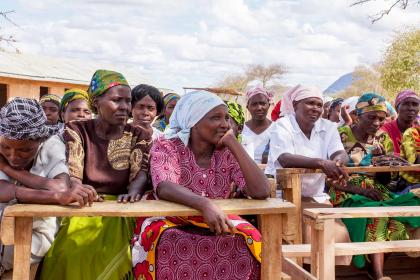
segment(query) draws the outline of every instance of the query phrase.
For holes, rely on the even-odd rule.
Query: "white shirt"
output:
[[[328,159],[336,152],[344,149],[336,125],[330,121],[322,118],[316,121],[311,133],[310,139],[303,133],[295,119],[295,115],[291,114],[277,120],[272,129],[268,162],[265,172],[267,174],[276,175],[276,169],[282,168],[278,160],[280,155],[287,153],[304,156],[312,158]],[[301,192],[303,197],[311,197],[320,202],[322,202],[330,197],[324,192],[325,184],[325,174],[309,174],[307,175],[302,175],[302,188]]]
[[[66,162],[65,145],[58,135],[54,135],[40,145],[32,167],[29,172],[42,177],[53,178],[63,173],[68,173],[68,167]],[[49,249],[55,237],[58,227],[56,217],[50,217],[42,218],[33,218],[32,246],[31,247],[31,263],[40,262]],[[5,246],[2,264],[7,269],[11,269],[13,266],[13,246]],[[15,183],[15,180],[9,177],[0,170],[0,180],[4,180],[8,182]],[[0,213],[8,204],[6,203],[0,203]]]
[[[272,122],[269,127],[261,133],[259,134],[254,133],[249,127],[245,124],[241,135],[242,139],[241,143],[246,151],[254,160],[257,164],[261,164],[263,154],[266,148],[270,141],[271,128],[274,126]]]

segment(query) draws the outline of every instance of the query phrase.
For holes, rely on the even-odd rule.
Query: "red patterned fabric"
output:
[[[232,153],[228,149],[216,150],[213,154],[211,161],[211,167],[208,169],[204,169],[198,166],[191,150],[183,144],[181,140],[177,138],[168,140],[161,136],[154,144],[152,148],[150,160],[152,181],[155,192],[159,182],[168,181],[184,186],[197,194],[205,196],[212,199],[221,198],[228,198],[232,190],[232,183],[235,183],[242,190],[245,186],[245,180],[239,165]]]
[[[221,236],[209,235],[207,231],[195,228],[172,228],[165,231],[162,235],[157,248],[156,261],[156,270],[157,279],[166,279],[170,280],[181,279],[185,280],[194,279],[198,280],[213,279],[243,280],[244,279],[260,279],[259,275],[260,271],[260,264],[249,252],[245,242],[244,238],[238,235],[232,236]]]
[[[399,156],[400,154],[400,149],[402,138],[402,134],[398,127],[397,122],[398,121],[394,120],[384,124],[381,129],[382,130],[388,133],[393,143],[394,149],[394,155]]]

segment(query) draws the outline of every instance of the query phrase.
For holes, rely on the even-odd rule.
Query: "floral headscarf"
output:
[[[106,92],[110,88],[121,85],[129,87],[128,83],[124,76],[120,73],[114,71],[106,70],[101,70],[96,71],[92,77],[88,90],[88,95],[89,93],[91,103],[91,107],[94,113],[96,111],[92,103],[96,97],[100,96]]]
[[[243,126],[245,121],[244,112],[242,108],[242,106],[235,102],[231,101],[225,101],[225,102],[228,107],[228,113],[231,118],[235,121],[238,126]]]
[[[364,93],[358,100],[357,104],[356,105],[356,114],[359,115],[369,112],[376,111],[382,111],[388,114],[388,110],[386,105],[385,98],[375,93]]]
[[[90,101],[89,96],[86,91],[85,91],[81,89],[76,88],[65,91],[63,98],[61,100],[60,110],[63,112],[67,106],[69,104],[73,101],[76,100],[80,100],[78,99],[85,100],[89,105],[90,103]]]

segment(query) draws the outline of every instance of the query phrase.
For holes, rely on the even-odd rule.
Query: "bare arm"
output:
[[[238,162],[246,182],[247,190],[247,195],[253,198],[258,199],[264,199],[269,197],[270,190],[267,179],[263,172],[253,160],[249,156],[242,146],[237,140],[234,135],[232,130],[229,130],[222,138],[219,143],[219,145],[227,147],[232,153],[235,157]]]
[[[70,186],[69,181],[69,175],[65,173],[61,173],[52,179],[35,175],[26,170],[17,170],[12,168],[6,164],[2,170],[5,174],[21,183],[23,185],[29,188],[36,189],[40,189],[56,191],[64,191],[68,190]]]

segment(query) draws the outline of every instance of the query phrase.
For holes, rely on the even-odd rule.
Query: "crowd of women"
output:
[[[403,205],[420,205],[415,189],[420,180],[418,173],[394,174],[380,177],[370,174],[347,174],[342,166],[366,166],[374,164],[407,164],[419,162],[420,138],[417,116],[420,108],[420,97],[410,89],[399,93],[395,101],[395,113],[380,94],[368,93],[346,99],[326,100],[318,89],[299,85],[288,90],[272,111],[271,120],[267,116],[273,97],[270,91],[258,85],[246,92],[246,108],[252,117],[245,123],[244,108],[235,102],[225,101],[208,91],[194,91],[181,96],[171,92],[163,96],[157,88],[143,84],[131,88],[122,74],[107,70],[99,70],[94,73],[87,91],[76,89],[67,90],[62,98],[52,94],[44,95],[39,101],[15,97],[0,110],[0,209],[16,202],[65,205],[76,203],[83,207],[107,200],[123,203],[163,199],[192,207],[201,212],[202,216],[182,217],[116,218],[104,217],[38,218],[34,220],[31,254],[31,263],[43,262],[38,277],[42,279],[260,279],[261,237],[257,227],[242,217],[224,214],[211,199],[243,198],[266,199],[270,192],[266,177],[274,176],[277,168],[298,167],[322,169],[325,174],[305,175],[302,181],[302,207],[347,207]],[[417,234],[420,218],[381,218],[338,221],[336,227],[336,242],[410,239]],[[374,279],[385,279],[383,272],[384,255],[357,256],[353,261],[358,268],[366,266]],[[13,246],[1,246],[1,272],[13,268]],[[340,257],[338,263],[349,264],[352,258]],[[304,229],[304,241],[309,242],[310,235]],[[266,164],[265,175],[260,166],[261,162]]]

